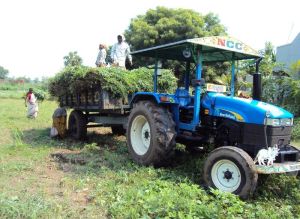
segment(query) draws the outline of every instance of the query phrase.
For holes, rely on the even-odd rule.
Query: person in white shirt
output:
[[[95,63],[97,67],[105,67],[106,65],[105,58],[106,60],[106,54],[107,56],[105,45],[101,44],[99,46],[99,52],[97,58],[96,63]]]
[[[129,45],[125,42],[125,38],[123,35],[119,35],[117,36],[118,42],[115,44],[114,44],[111,50],[111,57],[113,65],[114,66],[125,67],[126,58],[128,58],[130,66],[131,64],[132,66],[132,58],[130,54],[130,50]]]

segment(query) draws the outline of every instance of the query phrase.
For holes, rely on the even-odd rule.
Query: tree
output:
[[[265,47],[264,49],[259,51],[260,55],[264,56],[263,57],[261,63],[260,61],[259,70],[263,77],[273,76],[273,71],[277,69],[282,69],[282,64],[277,62],[276,61],[276,56],[274,47],[271,42],[265,42]],[[245,74],[253,74],[255,71],[255,61],[251,60],[250,61],[246,60],[244,62],[244,60],[239,62],[239,70],[243,72]]]
[[[274,68],[278,66],[278,63],[276,63],[276,55],[274,49],[274,47],[271,42],[266,42],[265,45],[265,47],[263,51],[261,51],[261,54],[264,56],[260,64],[260,71],[264,76],[268,76],[272,75]]]
[[[1,66],[0,67],[0,79],[4,79],[8,77],[7,76],[9,72],[8,70]]]
[[[211,13],[204,16],[190,9],[171,9],[163,7],[156,7],[158,8],[148,10],[145,15],[140,15],[133,19],[132,19],[128,29],[125,32],[126,41],[131,45],[133,50],[135,50],[153,46],[177,41],[190,38],[217,35],[226,35],[226,28],[220,23],[219,17]]]
[[[63,58],[64,60],[64,65],[67,66],[75,66],[82,65],[82,59],[77,53],[77,51],[73,51],[75,52],[69,52],[69,54]]]
[[[299,60],[291,64],[290,70],[291,68],[291,73],[292,77],[298,80],[300,80],[300,60]]]

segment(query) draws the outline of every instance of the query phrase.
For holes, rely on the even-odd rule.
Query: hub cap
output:
[[[132,147],[136,154],[140,155],[144,155],[148,150],[150,146],[151,139],[151,135],[150,128],[149,124],[147,120],[143,115],[140,115],[133,119],[131,130],[130,128],[130,135],[131,143]]]
[[[229,192],[233,192],[237,190],[241,183],[241,174],[239,169],[235,163],[229,160],[220,160],[213,165],[211,173],[211,177],[214,184],[218,189],[224,191]]]

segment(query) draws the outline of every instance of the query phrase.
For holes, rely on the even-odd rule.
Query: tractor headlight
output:
[[[274,119],[268,118],[266,120],[266,125],[273,126],[292,126],[293,124],[293,118],[278,119]]]
[[[284,126],[292,126],[293,124],[293,119],[281,119],[281,125]]]

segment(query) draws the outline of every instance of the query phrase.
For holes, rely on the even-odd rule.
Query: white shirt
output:
[[[102,64],[107,64],[105,63],[106,55],[106,51],[103,47],[103,49],[100,49],[98,54],[97,59],[95,64],[98,66],[100,66]]]
[[[113,59],[113,63],[117,64],[121,67],[125,67],[126,56],[127,57],[128,57],[131,62],[132,60],[132,58],[130,54],[130,50],[129,45],[125,42],[120,42],[122,43],[117,43],[113,45],[111,52],[111,58]]]

